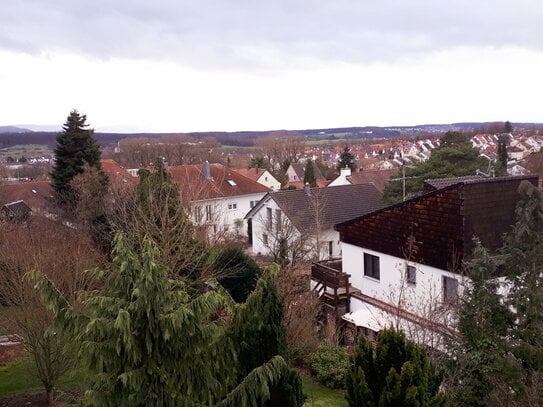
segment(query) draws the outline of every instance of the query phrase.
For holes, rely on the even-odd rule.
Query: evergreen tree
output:
[[[57,144],[54,151],[55,157],[55,163],[51,173],[52,183],[56,200],[62,205],[72,206],[77,203],[77,197],[70,185],[73,178],[77,175],[82,173],[85,164],[100,170],[100,158],[101,154],[97,143],[93,138],[93,130],[88,128],[86,121],[86,115],[81,115],[78,111],[74,109],[70,113],[65,124],[63,126],[63,131],[57,135]],[[104,174],[104,184],[106,179]]]
[[[360,339],[352,359],[352,366],[346,377],[347,391],[347,399],[350,406],[384,406],[438,406],[444,402],[443,396],[438,393],[441,377],[433,363],[426,354],[424,349],[405,339],[404,333],[388,329],[379,333],[377,344],[375,350],[364,337]]]
[[[314,165],[312,161],[313,160],[307,160],[304,172],[304,177],[303,181],[305,186],[306,185],[308,184],[312,187],[316,187],[317,186],[316,181],[314,169]]]
[[[513,314],[498,292],[498,283],[496,279],[496,265],[485,249],[478,244],[474,254],[474,259],[467,266],[467,273],[471,279],[471,284],[465,288],[461,303],[458,326],[459,335],[457,343],[452,347],[451,382],[448,386],[452,403],[456,405],[483,406],[491,405],[493,400],[500,399],[504,401],[511,396],[511,389],[518,389],[520,372],[518,364],[511,355],[509,347],[510,331],[514,322]],[[504,392],[496,385],[501,382],[508,391]]]
[[[353,173],[356,170],[357,166],[355,161],[355,157],[350,151],[350,147],[347,145],[345,145],[342,154],[341,154],[337,165],[337,169],[340,170],[344,168],[350,168]]]
[[[543,277],[541,271],[543,267],[543,196],[541,191],[530,183],[524,180],[519,189],[522,199],[517,210],[518,220],[506,240],[503,251],[506,258],[505,267],[511,287],[507,304],[515,311],[514,315],[516,320],[512,335],[513,352],[521,362],[525,373],[527,387],[534,385],[534,381],[540,381],[543,376]],[[538,402],[543,402],[543,397]]]
[[[277,269],[269,269],[259,281],[255,290],[241,308],[234,323],[233,334],[233,342],[238,344],[238,378],[242,378],[255,368],[270,360],[275,355],[286,357],[287,349],[286,328],[283,322],[283,303],[278,293],[275,281]],[[277,407],[295,407],[303,405],[303,398],[300,379],[296,371],[291,370],[274,386],[270,390],[270,399],[266,405]]]
[[[245,254],[241,248],[226,248],[221,251],[213,262],[219,276],[218,280],[221,285],[228,291],[231,296],[237,303],[241,303],[245,302],[250,293],[254,290],[257,282],[261,274],[261,270],[254,260]]]
[[[480,156],[479,151],[471,145],[467,136],[461,133],[455,132],[447,132],[445,136],[441,139],[441,145],[437,148],[433,150],[429,159],[421,162],[412,167],[406,167],[406,194],[408,197],[423,192],[423,184],[426,179],[431,179],[463,176],[476,174],[477,169],[486,169],[488,165],[488,161]],[[385,187],[383,201],[388,204],[394,204],[402,201],[402,182],[389,182]]]
[[[32,277],[46,304],[55,312],[58,329],[71,335],[75,342],[82,345],[81,360],[93,374],[91,388],[84,397],[91,406],[192,406],[203,405],[248,406],[257,405],[269,398],[271,386],[275,386],[288,372],[283,358],[272,354],[263,364],[257,365],[245,376],[240,375],[235,383],[236,349],[226,329],[233,313],[236,321],[250,318],[249,304],[239,311],[247,317],[238,316],[234,305],[222,292],[211,290],[193,298],[188,294],[183,281],[168,279],[170,272],[158,262],[159,249],[152,239],[146,238],[139,254],[132,249],[121,234],[115,240],[113,266],[108,272],[96,274],[103,280],[103,290],[87,293],[83,302],[83,309],[73,309],[42,274],[34,273]],[[247,304],[262,303],[257,297],[261,290],[250,297]],[[259,284],[264,286],[270,283],[271,278]]]
[[[498,148],[497,152],[498,158],[498,164],[500,171],[503,175],[506,175],[507,171],[508,156],[507,149],[506,140],[504,137],[500,137],[498,141]]]
[[[510,121],[506,121],[504,125],[504,129],[506,133],[511,133],[513,129],[512,125]]]
[[[205,269],[210,268],[209,261],[209,252],[203,244],[194,238],[194,229],[188,214],[189,207],[180,201],[180,195],[178,187],[164,167],[162,160],[157,160],[154,172],[142,168],[139,172],[139,182],[137,186],[134,206],[128,208],[128,215],[118,227],[124,232],[133,247],[140,247],[146,236],[150,236],[157,244],[160,249],[160,262],[178,277],[182,277],[192,284],[201,283],[200,279]]]

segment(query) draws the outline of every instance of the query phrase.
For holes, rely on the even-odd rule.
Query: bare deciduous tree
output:
[[[46,391],[48,400],[52,400],[54,389],[60,377],[74,366],[75,358],[75,350],[70,342],[55,330],[52,324],[52,315],[41,302],[32,286],[25,276],[32,271],[39,271],[46,275],[64,295],[77,305],[81,290],[92,289],[94,282],[91,274],[83,271],[101,264],[101,257],[87,236],[79,231],[64,226],[58,223],[36,217],[24,225],[4,222],[0,226],[0,306],[5,307],[0,324],[1,330],[22,336],[28,353],[34,362],[38,376]]]

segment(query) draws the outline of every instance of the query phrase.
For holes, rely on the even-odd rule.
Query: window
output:
[[[280,209],[276,209],[275,211],[276,217],[276,230],[279,231],[280,231],[281,227],[281,211]]]
[[[332,257],[333,255],[333,241],[329,241],[328,244],[328,251],[329,257]]]
[[[268,181],[268,177],[266,175],[265,180],[266,181]]]
[[[408,284],[416,285],[416,267],[411,265],[406,265],[406,280]]]
[[[237,185],[235,181],[232,179],[228,179],[227,182],[230,186],[235,186]]]
[[[194,214],[195,220],[196,222],[200,222],[202,219],[202,207],[200,206],[196,206],[194,209]]]
[[[443,302],[447,303],[454,302],[458,297],[458,280],[446,276],[442,276],[443,292]]]
[[[364,253],[364,275],[375,279],[380,280],[380,262],[379,257],[366,253]]]
[[[262,237],[263,242],[266,246],[268,243],[268,236],[267,234],[263,234]]]
[[[237,203],[231,203],[233,204],[228,204],[228,209],[231,210],[236,209],[237,207]]]
[[[272,215],[272,209],[270,208],[266,208],[267,216],[267,225],[268,229],[272,229],[273,222]]]
[[[206,205],[205,207],[206,221],[211,221],[212,217],[212,210],[211,205]]]
[[[250,201],[250,208],[253,208],[256,204],[257,201]]]

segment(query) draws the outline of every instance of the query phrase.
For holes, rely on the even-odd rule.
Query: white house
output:
[[[454,316],[447,306],[456,299],[469,279],[463,276],[462,262],[472,256],[475,245],[473,238],[477,237],[483,246],[493,253],[501,246],[503,234],[509,231],[515,220],[515,209],[520,197],[518,190],[521,181],[527,181],[537,186],[538,176],[520,176],[522,177],[474,178],[435,180],[429,189],[438,188],[423,195],[336,225],[335,229],[339,232],[342,250],[341,262],[321,262],[312,267],[312,285],[321,297],[337,315],[347,322],[348,332],[372,337],[381,329],[391,325],[401,329],[412,339],[438,348],[442,347],[443,334],[455,330]]]
[[[207,160],[204,164],[196,165],[170,166],[165,169],[179,186],[182,201],[190,202],[192,219],[197,226],[206,227],[210,237],[217,239],[222,237],[226,234],[246,234],[246,229],[243,219],[250,210],[270,189],[249,178],[238,173],[221,164],[210,164]]]
[[[245,168],[241,169],[235,169],[235,171],[246,177],[251,179],[268,188],[273,191],[277,191],[281,189],[281,184],[268,170],[260,168]]]
[[[253,253],[278,257],[280,252],[292,262],[311,259],[318,259],[337,258],[341,252],[339,240],[339,233],[333,229],[333,225],[368,213],[382,207],[381,200],[382,195],[371,183],[362,185],[346,185],[333,188],[311,188],[307,187],[302,190],[288,190],[268,193],[246,216],[251,225],[251,240]]]

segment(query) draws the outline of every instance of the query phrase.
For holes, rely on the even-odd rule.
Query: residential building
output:
[[[299,163],[291,163],[287,170],[288,185],[297,189],[303,189],[305,185],[304,184],[304,177],[306,164],[298,162]],[[317,187],[324,187],[327,185],[327,181],[316,164],[312,162]]]
[[[425,194],[336,225],[335,229],[339,232],[342,252],[341,262],[315,264],[312,269],[313,286],[330,310],[347,322],[348,332],[372,336],[385,327],[391,325],[404,330],[413,339],[438,348],[442,345],[443,333],[450,332],[455,327],[447,305],[461,294],[462,287],[470,278],[463,275],[462,262],[472,258],[476,237],[491,254],[501,247],[503,235],[510,230],[515,221],[515,209],[520,198],[518,190],[521,182],[526,181],[538,186],[538,176],[493,178],[467,177],[458,179],[434,180],[428,188],[433,190]]]
[[[268,170],[260,168],[245,168],[241,169],[232,169],[235,171],[246,177],[251,179],[268,188],[273,191],[277,191],[281,189],[281,184]]]
[[[170,166],[165,169],[179,186],[181,200],[190,204],[192,220],[198,226],[204,227],[209,232],[208,236],[218,239],[228,234],[245,235],[246,231],[243,220],[245,216],[249,211],[270,189],[259,183],[238,173],[221,164],[210,164],[207,160],[204,164],[195,165]]]
[[[245,217],[250,222],[252,249],[253,253],[277,257],[282,250],[292,263],[302,260],[337,258],[341,253],[341,248],[339,240],[339,232],[333,229],[334,224],[349,220],[383,207],[381,202],[382,194],[371,183],[362,185],[346,185],[333,188],[311,188],[307,187],[302,190],[286,190],[267,193]]]
[[[386,185],[392,177],[398,175],[399,169],[395,168],[387,170],[375,170],[367,169],[351,173],[351,169],[347,168],[345,169],[341,169],[340,175],[328,185],[328,187],[342,185],[351,185],[373,183],[379,191],[383,192]]]

